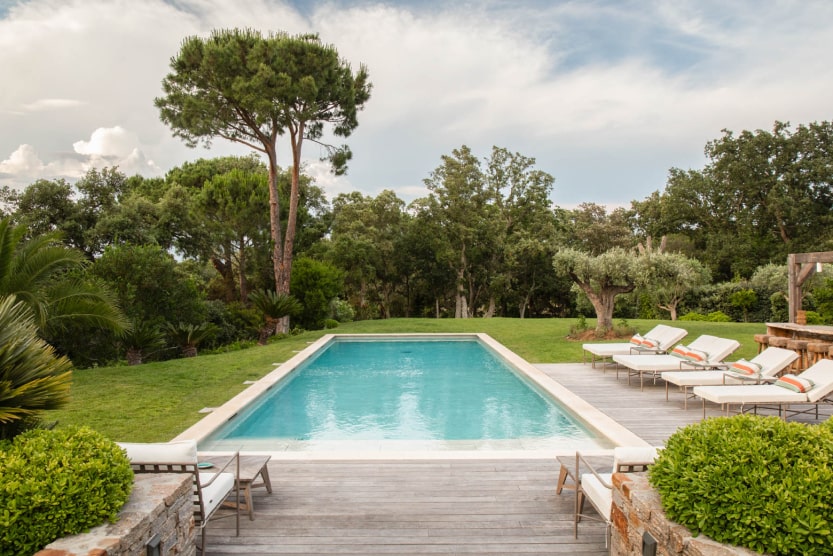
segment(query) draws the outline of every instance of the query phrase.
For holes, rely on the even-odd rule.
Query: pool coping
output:
[[[215,408],[205,417],[173,439],[178,440],[192,439],[199,443],[218,427],[234,417],[251,402],[277,384],[298,366],[319,350],[338,338],[361,339],[455,338],[460,339],[470,338],[479,340],[548,394],[558,400],[575,417],[585,425],[608,439],[616,446],[650,446],[647,442],[581,398],[485,333],[402,333],[398,334],[327,334],[318,339],[219,407]],[[268,451],[246,450],[246,453],[271,455],[274,459],[295,460],[300,459],[343,460],[468,459],[528,459],[551,458],[568,453],[572,454],[576,450],[535,450],[416,450],[379,451],[323,450],[291,451]],[[609,453],[611,450],[588,450],[587,453]]]

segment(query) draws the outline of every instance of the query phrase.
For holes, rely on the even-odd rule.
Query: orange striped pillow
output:
[[[690,348],[689,347],[687,353],[687,357],[690,361],[697,362],[704,362],[708,361],[709,357],[708,353],[704,351]]]
[[[676,346],[671,352],[671,356],[672,355],[681,359],[688,360],[688,348],[681,344]]]
[[[748,361],[744,359],[741,359],[731,364],[729,371],[741,375],[751,376],[760,375],[762,368],[762,366],[756,363]]]
[[[646,349],[657,349],[659,346],[659,342],[657,342],[657,341],[647,337],[643,337],[642,340],[642,347]]]
[[[636,334],[631,337],[630,342],[630,343],[635,345],[636,346],[641,346],[642,344],[643,338],[640,334]]]
[[[779,378],[774,384],[800,393],[805,393],[813,388],[815,384],[812,380],[796,376],[792,374],[788,374]]]

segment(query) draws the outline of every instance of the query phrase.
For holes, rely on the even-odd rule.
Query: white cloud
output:
[[[18,187],[22,187],[40,178],[48,179],[61,178],[76,179],[82,177],[89,169],[117,166],[120,171],[128,175],[138,174],[148,176],[157,176],[163,174],[162,169],[146,157],[139,145],[136,135],[125,130],[119,126],[111,128],[99,128],[92,133],[89,141],[76,141],[73,145],[76,155],[54,154],[49,161],[45,161],[33,146],[28,144],[20,145],[7,159],[0,162],[0,183],[6,183]]]
[[[80,154],[93,156],[108,157],[124,157],[131,153],[133,146],[138,142],[135,134],[129,133],[120,126],[116,126],[111,128],[98,128],[93,132],[89,141],[78,141],[73,144],[74,151]]]
[[[47,98],[45,99],[39,99],[33,102],[22,105],[21,108],[26,111],[35,112],[58,110],[82,106],[84,103],[80,101],[72,99],[61,99]]]
[[[44,165],[33,146],[25,144],[19,146],[7,159],[0,162],[0,174],[8,174],[14,176],[22,176],[31,177],[43,170]]]

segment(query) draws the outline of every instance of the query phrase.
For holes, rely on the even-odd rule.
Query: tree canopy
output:
[[[306,139],[323,144],[336,173],[343,173],[351,155],[347,146],[335,147],[323,141],[325,126],[331,126],[334,136],[348,137],[358,125],[357,114],[369,97],[370,85],[366,68],[362,66],[355,74],[333,46],[323,44],[315,34],[291,36],[284,33],[273,33],[265,37],[251,29],[214,30],[208,38],[194,36],[184,39],[178,55],[171,59],[172,72],[163,79],[164,96],[155,99],[162,120],[191,147],[201,143],[208,145],[216,137],[243,144],[266,155],[268,162],[270,218],[274,275],[277,292],[289,293],[298,208],[302,145]],[[292,178],[286,227],[281,226],[278,187],[277,137],[286,133],[290,137]]]

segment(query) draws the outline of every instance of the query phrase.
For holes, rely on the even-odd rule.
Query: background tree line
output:
[[[290,291],[300,302],[292,324],[305,329],[332,326],[339,320],[402,317],[565,317],[598,313],[593,294],[603,281],[618,291],[608,302],[615,318],[726,318],[733,320],[784,320],[786,312],[786,254],[830,249],[833,170],[833,128],[827,121],[796,127],[777,121],[772,131],[729,132],[706,146],[708,162],[702,170],[671,169],[665,189],[614,211],[589,202],[574,209],[554,207],[550,199],[556,179],[535,167],[536,160],[497,146],[481,158],[464,145],[441,157],[438,165],[424,180],[429,195],[407,203],[390,190],[371,196],[354,192],[329,199],[307,176],[299,173],[297,223]],[[200,159],[170,170],[164,178],[127,177],[115,168],[93,169],[73,185],[64,180],[38,180],[19,192],[6,188],[2,193],[4,218],[26,243],[48,236],[85,261],[72,271],[79,281],[111,293],[127,319],[129,332],[103,332],[71,324],[48,329],[48,341],[80,366],[108,363],[138,346],[144,358],[179,356],[189,343],[211,349],[257,339],[265,317],[250,300],[252,292],[276,291],[271,230],[268,167],[255,156]],[[816,277],[803,304],[828,322],[833,316],[833,282],[826,270]],[[281,224],[285,227],[293,188],[293,169],[276,169]]]

